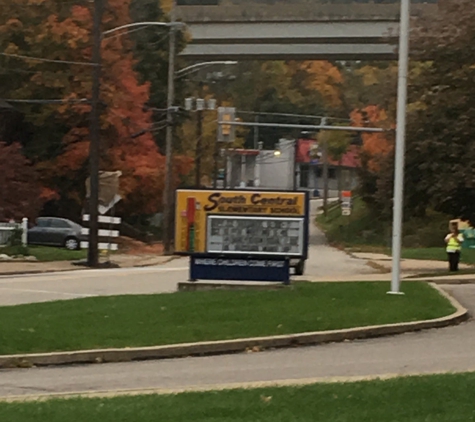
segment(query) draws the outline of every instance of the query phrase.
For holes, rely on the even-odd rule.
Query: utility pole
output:
[[[103,12],[103,0],[94,0],[93,37],[92,62],[93,64],[93,80],[91,104],[90,127],[90,147],[89,151],[90,183],[89,210],[90,218],[89,231],[88,267],[97,267],[99,262],[98,255],[98,217],[99,195],[99,172],[100,150],[100,89],[101,67],[101,45],[102,37],[101,28]]]
[[[253,130],[254,142],[254,149],[258,149],[259,135],[259,128],[258,126],[254,126]],[[259,121],[259,117],[257,114],[255,117],[255,122],[258,123]]]
[[[166,162],[165,185],[163,200],[164,209],[163,216],[163,234],[164,252],[167,256],[172,253],[172,236],[171,229],[172,221],[173,191],[172,187],[173,169],[173,126],[174,124],[173,107],[175,99],[175,67],[176,45],[176,25],[175,27],[176,18],[175,14],[176,10],[176,0],[173,0],[170,15],[171,24],[169,38],[169,58],[168,81],[167,108],[166,148]]]
[[[297,138],[295,141],[294,139],[293,150],[293,190],[296,191],[298,190],[300,181],[300,169],[299,169],[297,160],[299,145],[299,141]]]
[[[328,208],[328,190],[329,178],[328,171],[329,173],[328,166],[328,153],[327,134],[323,132],[322,141],[322,147],[323,169],[323,183],[324,187],[323,192],[323,203],[324,215],[327,216]]]
[[[214,169],[213,174],[214,172],[213,179],[213,188],[216,189],[217,187],[218,178],[219,166],[219,144],[217,140],[216,140],[215,144],[214,157]]]
[[[203,107],[197,107],[197,134],[196,132],[197,139],[195,157],[195,167],[196,172],[195,179],[195,184],[196,188],[200,188],[201,184],[201,166],[203,146],[203,122],[204,100],[203,102]],[[199,90],[198,97],[201,99],[203,96],[203,82],[199,82]]]

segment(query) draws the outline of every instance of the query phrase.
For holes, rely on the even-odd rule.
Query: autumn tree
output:
[[[25,217],[32,219],[36,218],[42,206],[42,195],[40,187],[37,181],[37,173],[29,161],[23,155],[21,146],[17,143],[8,145],[0,141],[0,221],[7,221],[11,219],[18,221]]]
[[[260,121],[271,123],[277,123],[314,124],[319,122],[317,116],[334,114],[340,103],[339,84],[341,80],[338,69],[334,66],[327,62],[297,62],[268,61],[264,62],[242,62],[226,71],[233,72],[236,76],[234,82],[226,81],[221,84],[216,84],[214,90],[218,97],[230,100],[237,109],[242,112],[246,111],[260,113]],[[273,148],[278,139],[289,136],[296,138],[300,136],[300,131],[280,128],[259,128],[258,140],[263,142],[265,148]],[[246,140],[246,146],[251,148],[254,144],[254,134],[251,130]],[[272,113],[311,115],[316,117],[307,117],[277,116]],[[254,120],[255,115],[242,113],[239,117],[245,120]]]
[[[58,0],[21,0],[13,5],[8,4],[12,18],[0,25],[0,30],[6,34],[9,41],[5,47],[7,53],[27,55],[71,62],[69,64],[19,60],[13,56],[4,59],[26,70],[20,79],[9,86],[7,96],[11,98],[23,98],[64,99],[64,105],[51,104],[33,105],[24,108],[24,113],[36,129],[30,144],[26,149],[35,161],[44,185],[60,194],[63,211],[73,208],[78,214],[84,198],[84,184],[88,171],[87,161],[89,146],[89,119],[90,107],[87,101],[91,91],[91,37],[92,11],[89,3],[67,4]],[[102,48],[103,67],[101,89],[102,114],[101,127],[101,170],[122,170],[121,191],[124,200],[121,206],[125,215],[148,214],[158,211],[161,205],[160,198],[164,183],[164,160],[150,131],[152,127],[152,114],[146,107],[150,94],[150,84],[145,81],[140,82],[135,69],[136,62],[132,53],[132,42],[126,33],[117,33],[103,39]],[[108,0],[103,23],[104,30],[130,23],[130,0]],[[181,163],[177,163],[180,170],[187,171]],[[140,132],[142,136],[133,136]]]
[[[383,218],[389,218],[391,211],[392,186],[389,185],[392,180],[393,170],[391,163],[394,145],[394,125],[393,120],[389,118],[385,110],[375,105],[371,105],[360,109],[355,109],[351,114],[352,125],[360,127],[377,128],[387,129],[384,133],[364,132],[359,133],[361,140],[359,177],[360,181],[359,188],[359,193],[364,201],[376,212]]]

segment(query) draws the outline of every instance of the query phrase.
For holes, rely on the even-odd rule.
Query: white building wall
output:
[[[258,156],[246,156],[236,155],[228,158],[227,180],[229,188],[234,189],[239,188],[242,181],[245,181],[247,187],[257,187],[265,189],[293,190],[294,186],[295,158],[295,140],[280,140],[278,144],[280,155],[275,155],[275,150],[261,150]]]
[[[280,140],[279,145],[281,154],[277,157],[274,150],[265,150],[261,151],[258,162],[260,169],[260,174],[259,187],[264,188],[273,189],[292,190],[294,182],[294,167],[295,145],[295,141],[291,140]]]

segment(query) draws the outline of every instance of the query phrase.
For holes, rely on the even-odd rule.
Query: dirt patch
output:
[[[132,255],[163,255],[163,244],[160,242],[156,242],[149,244],[131,238],[125,237],[120,237],[117,242],[121,253]]]

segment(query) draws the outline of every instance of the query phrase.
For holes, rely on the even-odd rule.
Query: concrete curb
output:
[[[202,291],[223,290],[239,290],[258,291],[279,290],[292,288],[292,286],[285,285],[281,283],[269,283],[265,284],[245,283],[240,283],[200,282],[178,282],[178,292]],[[294,281],[295,284],[299,282]]]
[[[60,273],[80,270],[82,268],[74,268],[74,267],[69,269],[53,270],[33,270],[29,271],[11,272],[0,272],[0,277],[6,277],[11,276],[13,277],[31,275],[36,275],[52,273]]]
[[[181,344],[151,347],[116,349],[92,350],[38,354],[10,355],[0,356],[0,368],[28,368],[34,366],[44,366],[101,363],[124,362],[157,359],[178,358],[196,356],[227,354],[267,349],[314,345],[326,343],[393,335],[422,330],[449,326],[458,324],[468,319],[469,315],[467,310],[452,297],[438,286],[432,283],[430,284],[453,305],[456,311],[451,315],[431,320],[363,327],[348,329],[277,336]]]
[[[33,270],[29,271],[7,272],[0,272],[0,277],[12,276],[33,275],[68,272],[84,270],[90,270],[91,268],[80,266],[75,266],[71,264],[71,268],[57,269]],[[146,268],[148,267],[164,265],[175,260],[180,258],[180,256],[171,256],[162,262],[158,263],[139,264],[128,267],[118,267],[123,269],[132,268]]]

